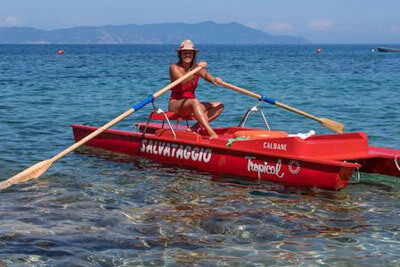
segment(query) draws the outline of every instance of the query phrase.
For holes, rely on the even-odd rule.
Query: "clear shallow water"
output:
[[[0,260],[9,265],[79,265],[83,266],[114,265],[204,265],[211,266],[240,265],[331,266],[400,265],[399,180],[382,176],[362,174],[362,180],[339,192],[286,188],[279,184],[243,185],[218,181],[208,174],[162,166],[150,161],[82,150],[58,161],[39,180],[15,186],[0,193]],[[4,179],[37,162],[53,156],[71,144],[74,140],[68,124],[75,123],[102,125],[169,83],[168,64],[176,61],[174,46],[38,46],[0,46],[0,178]],[[399,74],[400,53],[371,53],[372,46],[325,46],[321,54],[314,53],[317,46],[200,46],[200,58],[207,61],[211,72],[229,82],[263,94],[317,116],[344,122],[347,131],[364,131],[369,135],[371,145],[400,148]],[[227,108],[213,126],[227,126],[237,123],[246,109],[255,104],[254,100],[229,90],[202,83],[197,94],[201,100],[221,100]],[[292,133],[314,131],[318,133],[330,133],[315,122],[266,104],[264,110],[273,129],[285,129]],[[150,107],[146,107],[115,127],[129,130],[135,121],[145,120]],[[262,126],[261,120],[254,114],[249,123],[253,126]],[[169,94],[156,101],[160,107],[166,108]],[[63,56],[56,55],[59,49],[66,51]]]

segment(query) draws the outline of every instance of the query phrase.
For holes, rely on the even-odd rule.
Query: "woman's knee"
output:
[[[214,108],[218,110],[223,110],[224,108],[224,104],[221,102],[212,102],[213,109]]]
[[[190,99],[190,102],[193,108],[197,108],[197,107],[204,111],[206,110],[205,106],[197,99]]]

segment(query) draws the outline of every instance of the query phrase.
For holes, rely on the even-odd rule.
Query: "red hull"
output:
[[[129,155],[147,158],[160,162],[186,168],[192,168],[223,176],[242,177],[247,180],[260,181],[270,181],[282,183],[289,186],[308,187],[314,187],[332,190],[338,190],[347,186],[355,168],[360,167],[359,164],[343,162],[333,159],[335,155],[339,157],[345,153],[349,154],[363,146],[365,141],[363,134],[350,134],[340,135],[338,142],[342,144],[339,149],[330,147],[329,136],[325,139],[316,136],[313,141],[304,141],[297,137],[278,138],[257,140],[237,141],[230,146],[226,145],[233,132],[242,129],[237,127],[217,129],[220,138],[210,141],[198,134],[181,131],[177,131],[177,139],[173,138],[170,130],[153,127],[152,133],[133,132],[114,130],[108,130],[90,141],[86,145],[92,147]],[[92,132],[98,128],[88,126],[72,125],[76,142]],[[343,144],[354,143],[353,150]]]
[[[363,172],[372,173],[376,173],[396,177],[400,177],[400,150],[391,149],[375,147],[368,147],[368,153],[364,157],[358,158],[354,160],[362,165],[361,170]]]

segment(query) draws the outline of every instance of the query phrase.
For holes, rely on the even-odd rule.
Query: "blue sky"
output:
[[[0,0],[0,27],[11,26],[28,26],[46,30],[79,26],[164,23],[175,22],[195,23],[205,21],[213,21],[219,23],[237,22],[275,35],[284,35],[301,36],[315,43],[375,43],[379,44],[390,43],[400,44],[400,0],[264,0],[204,0],[198,1],[176,0],[65,0]]]

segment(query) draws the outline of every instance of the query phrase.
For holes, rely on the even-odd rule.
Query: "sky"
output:
[[[81,26],[121,25],[128,24],[147,24],[180,22],[187,23],[197,23],[207,21],[213,21],[217,23],[225,23],[236,22],[275,35],[301,36],[314,43],[351,44],[400,44],[400,0],[241,0],[139,0],[0,0],[0,27],[19,26],[25,26],[48,30]]]

